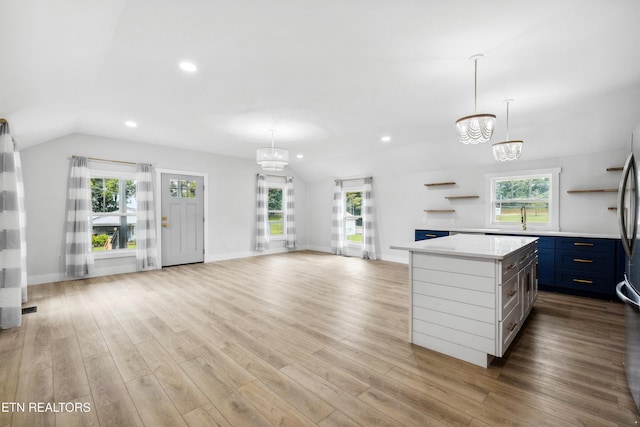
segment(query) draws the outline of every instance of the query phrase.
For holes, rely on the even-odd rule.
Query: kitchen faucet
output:
[[[527,228],[526,222],[527,222],[526,212],[526,208],[525,205],[522,205],[521,208],[521,218],[522,230],[526,230]]]

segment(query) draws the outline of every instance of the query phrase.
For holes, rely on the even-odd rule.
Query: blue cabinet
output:
[[[620,275],[617,271],[619,264],[616,248],[616,240],[611,239],[591,238],[557,237],[555,248],[555,287],[581,294],[609,296],[614,296],[616,279]]]
[[[450,232],[446,231],[442,231],[426,230],[415,229],[415,241],[425,240],[440,237],[448,236]]]
[[[600,298],[615,299],[615,285],[621,281],[625,268],[625,256],[619,239],[546,236],[538,236],[538,285],[541,290],[566,293]],[[451,233],[445,231],[423,230],[415,229],[415,241],[447,236]],[[511,235],[520,235],[516,232]]]
[[[538,239],[538,285],[544,287],[553,286],[555,278],[555,237],[543,236]]]

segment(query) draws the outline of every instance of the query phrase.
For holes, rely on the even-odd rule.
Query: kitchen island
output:
[[[413,343],[483,367],[488,367],[494,357],[502,357],[522,326],[530,312],[537,293],[537,250],[535,237],[494,236],[458,234],[455,235],[391,246],[391,249],[409,250],[410,254],[409,276],[410,292],[409,340]]]

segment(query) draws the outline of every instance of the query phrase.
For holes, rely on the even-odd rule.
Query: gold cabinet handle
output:
[[[574,246],[586,246],[593,247],[594,245],[593,243],[579,242],[574,242]]]
[[[579,263],[592,263],[595,261],[588,259],[586,259],[574,258],[573,261]]]
[[[425,237],[430,237],[434,238],[438,236],[434,234],[425,234]]]
[[[593,284],[593,282],[592,280],[578,279],[573,279],[574,284],[575,283],[592,284]]]
[[[167,223],[162,223],[162,227],[167,227],[170,225]]]
[[[516,290],[513,290],[508,293],[507,294],[508,297],[512,297],[513,296],[517,293]]]
[[[509,328],[509,332],[511,332],[515,330],[518,324],[517,322],[515,323]]]
[[[507,270],[511,270],[515,268],[517,266],[514,264],[512,264],[508,266],[507,269]]]

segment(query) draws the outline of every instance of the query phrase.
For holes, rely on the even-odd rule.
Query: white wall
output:
[[[76,155],[126,161],[152,163],[155,168],[207,173],[210,179],[206,184],[208,200],[208,233],[206,261],[254,255],[255,177],[260,170],[255,161],[120,140],[75,134],[25,149],[21,151],[25,186],[25,199],[27,214],[28,284],[33,284],[64,280],[64,234],[66,218],[66,193],[70,159],[72,155]],[[302,248],[306,247],[307,225],[305,205],[306,187],[302,180],[295,179],[295,186],[298,245]],[[130,271],[134,271],[134,260],[96,260],[96,275]],[[286,174],[296,176],[289,170],[285,170]]]
[[[387,260],[407,262],[407,256],[404,252],[389,249],[390,245],[414,240],[414,228],[486,228],[486,198],[485,174],[507,171],[530,170],[561,167],[560,182],[560,230],[584,233],[594,233],[618,235],[616,211],[609,211],[607,207],[616,205],[617,193],[567,194],[567,190],[594,188],[617,188],[621,176],[620,172],[606,172],[607,167],[623,166],[629,152],[623,150],[602,153],[526,162],[522,160],[496,164],[492,167],[456,169],[384,176],[374,176],[374,193],[378,223],[378,233],[382,258]],[[317,250],[330,251],[331,221],[331,211],[333,180],[322,182],[307,183],[309,222],[308,246]],[[469,199],[450,201],[443,198],[447,195],[479,195],[480,199]],[[424,183],[454,181],[457,185],[438,188],[426,188]],[[455,213],[424,214],[424,209],[456,209]]]
[[[260,171],[254,161],[86,135],[70,135],[22,150],[28,227],[27,231],[29,284],[64,280],[63,260],[67,178],[70,156],[75,155],[139,162],[151,162],[156,168],[208,173],[209,230],[206,261],[254,255],[255,173]],[[406,253],[389,249],[390,244],[412,241],[415,228],[485,228],[485,173],[561,167],[560,182],[560,230],[617,235],[616,213],[606,209],[616,204],[616,193],[566,194],[568,189],[601,188],[615,188],[619,184],[620,172],[606,172],[607,167],[622,166],[627,156],[626,150],[543,160],[497,163],[492,167],[458,169],[380,176],[374,175],[374,192],[378,222],[378,238],[383,259],[406,262]],[[330,252],[333,179],[306,184],[298,177],[295,181],[296,211],[299,247]],[[133,262],[124,264],[119,260],[104,260],[95,266],[99,274],[133,270]],[[424,187],[425,182],[456,181],[455,186],[435,190]],[[466,195],[479,194],[479,199],[447,201],[444,195]],[[424,209],[455,208],[455,214],[424,214]]]

